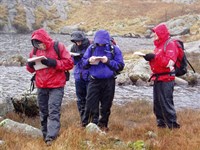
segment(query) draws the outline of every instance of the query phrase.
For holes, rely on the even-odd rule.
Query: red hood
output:
[[[154,44],[157,46],[161,44],[167,40],[170,36],[170,34],[167,27],[164,23],[162,23],[153,28],[153,32],[155,32],[157,34],[158,38],[158,40],[156,40],[155,39]]]
[[[52,39],[46,31],[42,28],[41,29],[35,30],[32,34],[31,40],[32,39],[36,39],[40,41],[45,44],[47,49],[51,46],[53,40]]]

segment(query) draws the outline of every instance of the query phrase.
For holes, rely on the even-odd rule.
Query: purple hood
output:
[[[108,32],[109,31],[104,30],[100,30],[96,32],[94,38],[94,43],[97,44],[97,43],[100,44],[109,44],[110,42],[110,36]]]

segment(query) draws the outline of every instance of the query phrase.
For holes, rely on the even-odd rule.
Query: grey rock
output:
[[[0,127],[2,127],[8,131],[16,133],[22,133],[30,136],[33,137],[37,138],[38,137],[42,137],[42,132],[38,129],[34,127],[27,124],[16,122],[12,120],[8,119],[4,119],[4,120],[0,122]]]

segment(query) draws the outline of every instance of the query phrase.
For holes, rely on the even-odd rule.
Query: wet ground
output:
[[[25,67],[8,67],[0,66],[0,103],[3,103],[7,97],[11,97],[22,94],[24,91],[29,89],[30,85],[30,80],[32,75],[26,71]],[[0,34],[0,60],[2,60],[17,54],[19,54],[26,58],[27,58],[30,51],[31,50],[30,35],[26,35],[16,34],[15,35],[9,34]],[[126,86],[116,86],[116,92],[115,96],[114,103],[122,104],[131,101],[137,100],[141,100],[146,99],[144,100],[152,101],[152,87],[148,87],[142,86],[138,87],[131,85]],[[175,105],[178,109],[185,108],[189,108],[200,109],[200,87],[198,86],[193,87],[189,86],[185,87],[175,86],[174,97],[174,101]],[[122,38],[116,37],[116,40],[123,52],[132,52],[136,50],[147,49],[153,49],[153,47],[151,39]],[[64,104],[68,101],[75,100],[76,98],[75,93],[74,80],[72,75],[70,80],[67,84],[65,88],[65,95]],[[53,38],[62,42],[68,45],[72,43],[69,40],[69,36],[65,35],[52,35]]]

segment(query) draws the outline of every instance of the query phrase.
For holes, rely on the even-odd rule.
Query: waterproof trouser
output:
[[[176,113],[174,106],[173,97],[174,85],[174,81],[167,82],[157,81],[155,83],[154,81],[153,92],[153,103],[154,113],[156,117],[157,121],[157,125],[160,126],[168,126],[169,128],[173,128],[173,126],[177,126],[177,121],[176,123],[177,118]]]
[[[83,125],[85,126],[90,122],[97,124],[101,127],[106,127],[107,129],[110,114],[111,112],[111,108],[114,96],[115,88],[115,80],[114,78],[110,78],[108,79],[91,79],[89,83],[88,88],[86,102],[86,109],[84,114]],[[96,120],[96,116],[100,111],[100,117],[98,123]]]
[[[54,139],[58,136],[60,128],[60,114],[62,101],[64,93],[64,88],[62,87],[60,88],[38,88],[38,102],[40,114],[41,128],[43,135],[45,141],[53,140]]]
[[[76,95],[77,97],[77,105],[81,120],[81,122],[82,122],[85,110],[86,100],[87,92],[87,88],[89,81],[86,81],[82,79],[78,79],[80,80],[75,80]],[[95,117],[97,118],[94,118],[98,121],[99,114],[95,115]]]

